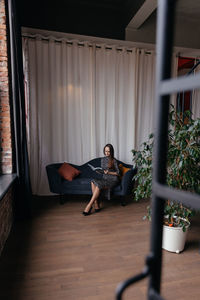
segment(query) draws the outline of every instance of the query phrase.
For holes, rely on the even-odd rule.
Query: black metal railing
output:
[[[157,57],[156,80],[156,124],[154,150],[153,174],[152,217],[150,247],[150,255],[148,255],[144,271],[137,275],[125,281],[118,286],[116,293],[116,299],[121,300],[125,289],[134,283],[147,277],[149,277],[149,283],[147,299],[150,300],[160,300],[164,299],[160,295],[162,260],[162,235],[164,208],[164,203],[165,199],[171,199],[183,203],[188,204],[188,196],[190,200],[190,206],[196,209],[200,209],[200,196],[196,194],[188,192],[185,192],[171,188],[166,185],[166,175],[168,135],[168,120],[170,100],[170,94],[185,91],[192,90],[196,88],[200,88],[200,73],[194,76],[190,74],[174,79],[170,79],[171,73],[172,45],[173,43],[174,21],[176,0],[159,0],[158,3],[157,30]]]

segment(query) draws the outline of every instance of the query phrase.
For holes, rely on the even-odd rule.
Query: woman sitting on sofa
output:
[[[114,186],[118,184],[119,180],[119,170],[117,162],[115,158],[114,157],[114,149],[112,145],[110,144],[106,144],[103,150],[105,157],[101,158],[101,166],[103,170],[103,174],[102,179],[93,179],[91,182],[92,194],[93,194],[83,213],[84,216],[90,215],[94,204],[95,211],[98,212],[100,211],[99,203],[98,202],[98,198],[100,194],[100,191],[103,189],[113,188]]]

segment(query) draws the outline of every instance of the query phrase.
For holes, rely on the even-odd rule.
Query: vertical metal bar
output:
[[[195,64],[192,68],[187,74],[188,75],[190,75],[192,72],[194,76],[196,72],[196,70],[195,69],[199,66],[200,62],[200,60],[197,60]],[[192,112],[192,101],[194,94],[194,90],[192,91],[190,91],[190,112]]]
[[[192,100],[194,92],[194,90],[192,91],[190,91],[190,101],[189,105],[190,103],[190,108],[189,109],[191,113],[192,111]]]
[[[182,121],[184,121],[184,98],[185,94],[183,91],[182,96]]]
[[[176,108],[179,114],[180,110],[180,92],[178,93],[177,102],[177,108]]]
[[[157,47],[156,92],[156,119],[156,126],[154,150],[153,182],[157,181],[158,182],[164,184],[166,180],[166,164],[167,152],[168,122],[169,102],[170,98],[169,95],[165,96],[160,96],[159,89],[161,81],[170,77],[171,71],[172,46],[173,36],[174,14],[176,0],[160,0],[158,7],[157,34]],[[156,196],[153,190],[152,209],[152,217],[151,240],[151,252],[154,258],[154,267],[150,276],[149,287],[149,292],[153,287],[159,294],[160,290],[162,257],[162,234],[163,222],[164,200]]]
[[[15,153],[15,158],[19,158],[20,159],[15,159],[15,162],[14,162],[16,170],[13,170],[17,173],[18,177],[20,172],[19,160],[22,160],[21,154],[18,147],[19,141],[17,133],[17,125],[16,127],[18,116],[17,116],[19,112],[18,112],[16,103],[17,101],[17,78],[16,71],[17,65],[16,67],[15,50],[15,45],[13,35],[14,26],[13,25],[13,12],[12,1],[10,0],[6,2],[8,14],[9,30],[9,34],[10,60],[11,80],[12,94],[13,102],[12,100],[13,110],[13,117],[14,121],[13,125],[14,129],[14,137],[15,149],[16,155]]]

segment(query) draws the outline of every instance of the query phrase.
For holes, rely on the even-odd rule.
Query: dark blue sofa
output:
[[[56,163],[48,165],[46,167],[50,191],[57,194],[61,195],[70,194],[85,194],[90,195],[92,194],[91,187],[91,179],[96,178],[100,178],[103,176],[92,170],[88,165],[88,163],[98,168],[101,164],[101,158],[95,158],[82,165],[69,164],[81,171],[80,175],[79,175],[71,181],[68,181],[64,179],[59,175],[58,170],[63,163]],[[119,184],[112,189],[108,191],[108,200],[110,198],[110,194],[122,196],[130,195],[132,191],[134,182],[133,177],[136,173],[136,169],[134,169],[132,165],[126,164],[118,160],[117,159],[118,164],[121,164],[127,168],[131,168],[122,178]]]

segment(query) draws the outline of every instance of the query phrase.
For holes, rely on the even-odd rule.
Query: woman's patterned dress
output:
[[[102,177],[102,179],[93,179],[92,182],[101,189],[111,188],[118,184],[119,182],[119,176],[115,175],[105,174],[103,174]],[[108,168],[109,162],[109,157],[105,157],[101,158],[101,166],[103,170],[107,170],[110,172],[117,172],[118,175],[120,174],[120,173],[116,159],[114,159],[112,168]]]

